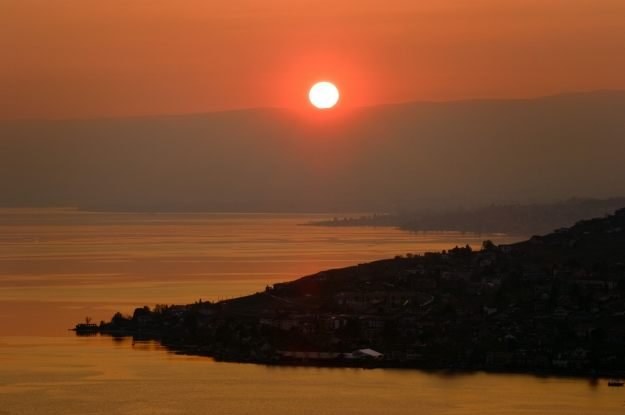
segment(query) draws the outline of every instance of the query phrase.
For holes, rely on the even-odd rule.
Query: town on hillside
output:
[[[95,333],[156,339],[178,352],[208,355],[220,360],[274,364],[302,364],[331,366],[406,367],[430,369],[505,371],[621,376],[625,371],[625,208],[605,217],[579,222],[573,226],[515,244],[498,246],[489,241],[484,242],[481,251],[466,246],[422,255],[407,255],[341,269],[329,270],[291,282],[275,284],[256,294],[225,301],[137,308],[130,317],[117,312],[109,322],[78,324],[75,329],[78,335]]]

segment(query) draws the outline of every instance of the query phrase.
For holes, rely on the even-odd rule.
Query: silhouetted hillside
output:
[[[481,208],[433,211],[353,217],[337,218],[327,221],[321,221],[310,223],[317,226],[392,226],[411,231],[453,231],[483,233],[504,233],[522,235],[530,235],[546,233],[554,229],[569,226],[582,219],[597,217],[609,214],[625,206],[625,198],[612,198],[610,199],[572,199],[561,202],[548,204],[510,205],[493,205]]]
[[[412,367],[442,369],[516,371],[621,376],[625,371],[625,208],[610,216],[580,222],[573,226],[517,244],[498,246],[486,240],[481,251],[474,251],[469,247],[457,247],[438,253],[400,257],[323,272],[291,282],[272,285],[261,293],[217,303],[197,303],[185,306],[158,306],[154,310],[139,307],[131,318],[116,314],[111,322],[95,326],[77,326],[77,331],[159,337],[169,347],[189,353],[208,354],[219,359],[277,364],[297,364]]]

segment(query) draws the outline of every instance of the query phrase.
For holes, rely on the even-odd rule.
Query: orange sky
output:
[[[441,100],[483,97],[522,97],[592,89],[625,89],[625,1],[621,0],[297,0],[107,0],[2,0],[0,7],[0,118],[67,118],[199,112],[235,108],[277,106],[300,108],[306,105],[307,86],[320,79],[334,80],[341,89],[343,107],[414,100]]]

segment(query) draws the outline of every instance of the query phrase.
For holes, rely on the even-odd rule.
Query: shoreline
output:
[[[544,376],[557,375],[624,377],[625,373],[625,259],[622,248],[625,241],[625,208],[610,216],[579,222],[572,227],[510,245],[496,245],[491,241],[483,241],[481,250],[475,251],[468,245],[439,252],[413,254],[324,271],[289,282],[268,286],[261,292],[215,303],[198,300],[194,304],[145,306],[136,308],[131,316],[117,312],[108,323],[92,324],[89,318],[74,327],[78,334],[96,333],[158,340],[164,346],[181,353],[210,356],[217,360],[278,365],[407,368],[468,372],[530,373]]]
[[[453,375],[468,375],[481,373],[495,375],[526,375],[541,378],[561,378],[584,379],[594,381],[625,378],[625,371],[583,370],[512,369],[479,367],[465,368],[460,367],[411,364],[409,362],[393,360],[357,360],[335,359],[256,359],[248,357],[235,358],[221,356],[209,351],[207,346],[177,344],[162,341],[163,336],[157,333],[140,332],[129,330],[102,330],[86,333],[80,333],[74,329],[67,329],[75,332],[77,336],[86,337],[95,336],[115,338],[130,338],[134,341],[156,341],[169,353],[180,355],[212,358],[216,362],[259,365],[273,367],[313,368],[328,369],[360,369],[364,370],[387,369],[406,371],[418,371],[432,374]],[[320,351],[308,351],[312,353],[324,353]]]

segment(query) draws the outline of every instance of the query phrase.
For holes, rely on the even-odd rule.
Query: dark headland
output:
[[[459,247],[438,253],[402,256],[340,269],[328,270],[290,282],[268,286],[264,292],[225,301],[137,308],[131,317],[116,313],[109,323],[77,326],[77,334],[96,333],[158,339],[166,346],[179,352],[212,356],[219,360],[273,364],[304,364],[325,366],[402,367],[428,369],[505,371],[560,374],[622,376],[625,372],[625,208],[611,215],[590,220],[515,244],[497,246],[487,240],[480,251]]]

